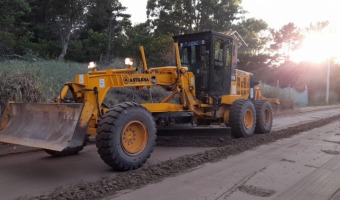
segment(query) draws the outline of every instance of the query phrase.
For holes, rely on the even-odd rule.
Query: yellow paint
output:
[[[121,137],[121,143],[124,151],[130,155],[134,155],[138,154],[144,150],[148,141],[148,133],[147,129],[143,123],[139,121],[132,121],[125,125],[123,129]]]
[[[221,97],[221,103],[223,104],[232,105],[233,103],[234,102],[239,99],[243,99],[244,98],[240,95],[225,95]]]
[[[60,102],[60,100],[64,99],[66,97],[69,90],[69,88],[67,84],[65,84],[62,89],[59,96],[58,97],[58,102]]]
[[[92,116],[94,109],[94,105],[87,102],[85,102],[83,106],[82,112],[79,120],[79,126],[82,127],[86,127],[88,125],[89,121]]]
[[[93,136],[95,136],[97,134],[96,131],[98,129],[89,126],[87,129],[87,134]]]
[[[223,120],[225,124],[229,123],[230,117],[229,119],[230,111],[229,110],[225,110],[225,112],[223,114]]]
[[[166,103],[148,103],[144,104],[140,104],[151,112],[153,113],[162,112],[172,112],[183,111],[183,109],[182,105],[178,104]]]
[[[177,68],[180,73],[182,67],[181,64],[180,56],[179,51],[178,43],[174,43],[175,52],[176,60]]]
[[[143,65],[143,69],[145,73],[148,69],[145,56],[144,48],[145,47],[141,46],[139,47],[142,59]]]
[[[254,125],[254,113],[249,109],[247,109],[244,116],[244,125],[246,129],[251,129]]]
[[[231,85],[230,92],[231,95],[241,95],[243,99],[248,99],[250,95],[250,75],[251,73],[239,70],[236,69],[236,74],[235,79],[231,81]]]

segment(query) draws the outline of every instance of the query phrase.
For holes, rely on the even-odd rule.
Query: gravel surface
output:
[[[0,156],[4,156],[12,154],[21,153],[26,153],[34,151],[40,151],[40,149],[29,147],[19,145],[15,145],[11,144],[3,143],[0,142]]]
[[[340,115],[321,120],[278,131],[274,131],[268,134],[256,135],[251,138],[246,138],[223,140],[218,141],[218,147],[194,155],[184,156],[173,160],[169,160],[158,164],[145,167],[133,171],[123,172],[114,177],[106,177],[94,182],[84,182],[68,187],[64,187],[58,188],[51,192],[39,196],[31,197],[26,196],[18,199],[40,200],[47,199],[73,200],[82,199],[98,199],[115,194],[117,191],[134,189],[139,188],[145,185],[161,181],[165,178],[177,175],[188,171],[191,169],[208,162],[216,162],[229,156],[237,154],[254,148],[258,146],[284,138],[290,137],[299,133],[310,130],[314,128],[323,126],[329,123],[339,119]],[[262,194],[263,191],[259,188],[255,188]],[[326,152],[330,154],[335,152]]]

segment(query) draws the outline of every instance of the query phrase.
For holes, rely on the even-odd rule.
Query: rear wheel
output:
[[[239,99],[234,102],[230,108],[229,117],[229,124],[232,130],[232,135],[237,138],[244,137],[250,137],[254,134],[256,118],[254,104],[253,106],[252,102],[244,99]]]
[[[151,155],[156,139],[156,125],[150,112],[143,107],[135,103],[127,102],[125,103],[117,104],[104,114],[101,120],[99,121],[97,131],[96,144],[100,155],[103,161],[114,169],[122,171],[134,169],[141,167]]]
[[[254,105],[255,103],[256,117],[256,126],[255,133],[260,133],[258,134],[266,133],[270,132],[272,127],[273,118],[272,113],[272,108],[270,103],[266,100],[255,100]]]

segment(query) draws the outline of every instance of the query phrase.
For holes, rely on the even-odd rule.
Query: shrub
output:
[[[7,101],[19,101],[32,102],[34,101],[43,102],[41,101],[50,102],[59,94],[61,88],[65,82],[73,81],[76,73],[85,73],[87,70],[86,66],[77,63],[73,63],[52,61],[40,61],[36,62],[18,61],[7,60],[7,61],[0,62],[0,72],[1,102],[6,102],[1,104],[3,108]],[[32,93],[33,96],[27,96],[26,93]],[[13,98],[21,96],[23,98]]]
[[[0,103],[0,109],[1,115],[8,101],[23,102],[42,102],[46,100],[46,96],[43,93],[41,89],[41,84],[31,71],[24,71],[17,69],[4,69],[0,71],[0,97],[1,95]]]

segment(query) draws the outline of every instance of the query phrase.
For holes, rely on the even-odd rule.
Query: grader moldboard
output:
[[[210,31],[177,36],[174,37],[176,58],[176,66],[157,67],[148,69],[143,47],[140,48],[142,57],[143,70],[139,73],[127,59],[128,68],[123,69],[97,70],[95,66],[89,64],[90,71],[86,74],[76,75],[75,82],[65,83],[56,102],[51,104],[31,103],[9,103],[3,115],[0,124],[0,142],[17,144],[41,148],[53,156],[65,156],[75,154],[82,150],[86,143],[88,136],[96,136],[96,144],[99,154],[104,162],[116,170],[128,170],[135,169],[143,165],[150,156],[154,146],[156,138],[157,127],[170,127],[174,123],[192,123],[191,129],[201,129],[207,134],[213,134],[217,131],[221,131],[226,134],[230,129],[233,137],[249,137],[256,133],[265,133],[270,132],[272,125],[272,110],[270,102],[262,96],[253,79],[253,74],[236,69],[237,59],[237,50],[241,40],[230,33],[224,34]],[[158,103],[149,103],[139,104],[132,102],[125,102],[109,107],[102,103],[110,88],[134,87],[138,88],[160,86],[170,92],[168,96]],[[168,103],[176,96],[180,98],[180,103]],[[66,101],[67,93],[72,93],[72,102]],[[219,128],[214,128],[217,123]]]

